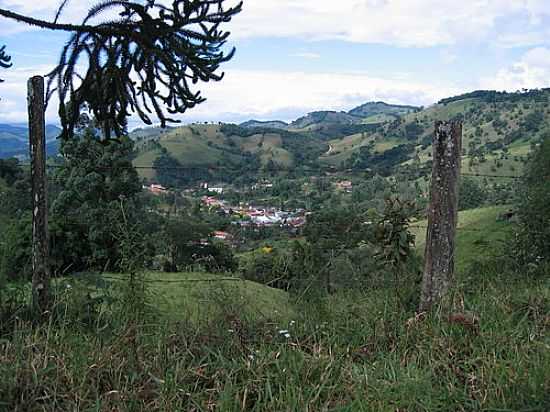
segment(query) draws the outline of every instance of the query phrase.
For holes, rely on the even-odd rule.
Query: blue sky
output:
[[[284,0],[245,0],[244,9],[227,27],[232,33],[230,43],[238,49],[235,58],[222,68],[227,73],[223,81],[199,86],[208,101],[180,117],[184,121],[242,121],[250,118],[290,120],[310,111],[323,109],[346,110],[370,100],[383,100],[391,103],[429,105],[444,97],[478,89],[516,90],[523,88],[550,87],[550,0],[466,0],[451,2],[447,0]],[[35,30],[0,18],[0,44],[5,44],[13,57],[14,67],[0,74],[7,82],[0,84],[0,122],[24,122],[26,117],[25,79],[35,74],[44,74],[53,67],[67,34]],[[0,0],[0,7],[25,13],[51,20],[59,0]],[[81,18],[90,1],[72,0],[61,20],[73,22]],[[56,122],[56,105],[53,101],[47,115],[50,122]]]

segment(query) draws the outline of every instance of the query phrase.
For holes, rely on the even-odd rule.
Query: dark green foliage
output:
[[[363,133],[375,133],[381,124],[327,124],[318,129],[317,129],[312,133],[317,136],[323,140],[331,140],[336,138],[340,138],[354,134]]]
[[[411,233],[409,229],[411,217],[415,215],[417,211],[414,202],[408,201],[402,201],[397,198],[388,198],[385,202],[385,207],[384,212],[378,223],[376,234],[377,245],[380,249],[379,258],[394,271],[402,272],[413,254],[415,241],[415,236]]]
[[[492,103],[503,102],[510,103],[519,101],[527,97],[532,97],[538,102],[544,102],[548,101],[550,89],[534,89],[526,91],[513,93],[481,90],[461,95],[440,100],[438,104],[446,105],[453,102],[468,99],[479,99],[487,103]]]
[[[347,163],[352,169],[370,169],[373,173],[378,173],[383,176],[389,176],[395,171],[395,167],[408,160],[410,156],[414,151],[414,145],[410,144],[403,144],[385,151],[382,153],[372,153],[372,149],[367,146],[362,146],[359,152],[354,152]]]
[[[421,125],[416,122],[410,122],[412,123],[408,123],[405,127],[405,131],[406,137],[407,139],[412,141],[416,140],[423,134],[424,130],[424,129]]]
[[[162,153],[152,164],[156,174],[156,180],[163,186],[167,188],[174,188],[184,186],[194,182],[207,181],[211,180],[214,177],[212,171],[206,167],[194,166],[196,167],[185,167],[174,157],[168,153],[164,147]]]
[[[3,179],[7,184],[9,186],[13,185],[17,180],[22,180],[24,176],[23,170],[21,169],[19,160],[15,158],[11,158],[7,159],[0,159],[0,179]]]
[[[464,177],[460,179],[459,194],[459,210],[475,209],[483,205],[488,198],[488,194],[479,183],[476,179]]]
[[[30,280],[32,273],[31,244],[32,239],[32,219],[31,212],[29,211],[21,215],[19,219],[15,219],[8,223],[4,229],[1,237],[0,250],[0,287],[3,280],[12,281]]]
[[[386,270],[390,278],[394,279],[394,290],[396,298],[403,309],[416,307],[419,303],[421,274],[420,269],[421,263],[415,252],[415,236],[410,229],[411,218],[417,214],[417,209],[414,201],[403,201],[398,198],[386,198],[385,203],[385,208],[377,223],[375,248],[377,252],[376,257]]]
[[[164,270],[171,272],[177,272],[179,268],[195,263],[192,255],[200,249],[202,239],[206,239],[213,230],[211,226],[196,218],[189,216],[167,219],[163,231],[166,248],[164,252],[168,258]]]
[[[335,254],[344,249],[357,247],[361,241],[365,241],[371,237],[372,231],[367,223],[369,218],[366,214],[352,207],[346,208],[327,208],[309,216],[304,231],[304,235],[308,242],[317,244],[323,251],[329,253],[334,250]]]
[[[303,233],[311,248],[306,250],[310,265],[314,264],[314,268],[308,268],[310,273],[316,271],[316,277],[323,280],[327,291],[331,291],[338,284],[349,284],[353,281],[352,274],[359,272],[354,268],[349,268],[353,261],[357,262],[357,255],[352,259],[355,250],[359,248],[366,248],[363,252],[366,255],[370,254],[366,246],[374,241],[373,222],[369,221],[369,214],[353,207],[340,207],[336,208],[324,208],[308,217]],[[372,268],[366,260],[359,265],[361,274],[368,273]],[[343,267],[347,262],[348,268]]]
[[[529,113],[523,120],[520,125],[526,133],[537,133],[540,129],[544,122],[544,115],[540,110],[536,110]]]
[[[294,275],[290,270],[292,262],[290,256],[283,252],[270,247],[265,247],[247,258],[245,262],[241,267],[241,276],[245,279],[260,283],[272,287],[285,290],[289,289]]]
[[[141,185],[137,174],[129,159],[133,151],[133,142],[127,138],[105,144],[101,142],[91,129],[87,129],[81,137],[63,142],[62,149],[64,160],[56,175],[56,180],[62,189],[52,204],[51,224],[52,252],[54,266],[58,272],[108,268],[116,271],[121,263],[120,234],[125,219],[132,228],[140,219],[141,208],[137,196],[141,191]]]
[[[523,264],[537,264],[550,261],[550,143],[550,139],[546,138],[535,152],[526,167],[524,178],[519,188],[520,192],[518,208],[519,222],[519,228],[514,245],[518,256]]]
[[[0,160],[0,280],[14,280],[27,279],[31,272],[30,268],[31,238],[32,229],[31,222],[31,193],[29,177],[21,168],[17,159]]]

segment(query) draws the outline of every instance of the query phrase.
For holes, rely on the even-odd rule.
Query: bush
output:
[[[8,225],[3,235],[2,244],[0,244],[0,282],[2,279],[11,281],[24,280],[30,280],[32,273],[31,246],[32,244],[32,218],[29,211],[21,219],[13,221]]]
[[[527,165],[525,174],[520,189],[518,209],[519,223],[514,244],[515,255],[525,264],[539,264],[550,261],[550,219],[550,138],[546,138]]]
[[[290,286],[290,282],[292,275],[290,269],[290,260],[288,256],[271,247],[267,246],[255,252],[245,260],[241,268],[241,274],[244,279],[256,282],[279,289],[288,290]]]

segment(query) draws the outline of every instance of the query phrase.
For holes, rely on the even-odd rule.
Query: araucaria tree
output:
[[[223,73],[218,72],[220,65],[233,57],[235,49],[224,50],[230,32],[221,30],[220,25],[230,21],[232,17],[241,11],[242,2],[233,7],[227,6],[228,0],[174,0],[170,2],[157,0],[137,1],[112,0],[102,1],[90,9],[80,24],[61,24],[58,20],[69,0],[63,0],[53,21],[44,21],[0,8],[0,16],[43,29],[72,32],[70,39],[62,49],[58,64],[48,75],[48,99],[56,91],[59,97],[59,112],[64,138],[72,138],[82,111],[88,111],[101,123],[104,139],[110,139],[113,133],[118,137],[123,136],[128,115],[135,113],[145,124],[152,124],[154,116],[164,126],[169,122],[176,122],[170,116],[183,113],[206,99],[198,92],[191,87],[199,81],[217,81],[222,79]]]

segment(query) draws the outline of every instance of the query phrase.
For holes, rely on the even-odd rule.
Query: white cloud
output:
[[[427,84],[404,79],[374,77],[361,72],[337,73],[319,72],[315,73],[242,70],[230,70],[221,82],[208,83],[202,85],[203,95],[209,100],[180,117],[185,121],[198,120],[238,120],[252,117],[266,119],[279,117],[283,120],[290,120],[309,111],[316,110],[348,110],[355,106],[371,100],[383,100],[393,103],[428,105],[444,97],[458,93],[459,89],[433,84]],[[0,85],[0,122],[24,122],[26,118],[26,83],[28,78],[37,73],[47,71],[45,67],[8,70],[5,74],[6,82]],[[56,122],[57,101],[52,101],[47,114],[48,121]]]
[[[243,11],[230,25],[234,38],[267,37],[297,37],[310,40],[333,39],[363,43],[377,43],[404,46],[424,47],[481,41],[491,35],[504,35],[503,42],[508,43],[529,33],[530,45],[534,38],[541,39],[550,16],[549,0],[466,0],[456,1],[426,0],[245,0]],[[52,19],[60,0],[0,0],[0,7],[28,14],[41,18]],[[61,21],[74,22],[80,20],[90,5],[89,0],[70,0]],[[502,29],[499,25],[499,19],[519,20],[526,17],[528,27],[515,27],[512,32],[501,33]],[[31,29],[27,26],[13,23],[2,18],[0,26],[0,35]],[[228,4],[234,4],[239,0],[228,0]]]
[[[357,105],[373,100],[383,100],[393,103],[424,105],[432,104],[439,99],[460,92],[456,88],[405,80],[375,77],[360,72],[338,73],[318,73],[233,70],[227,74],[221,83],[215,83],[205,88],[204,95],[209,99],[206,103],[197,107],[184,117],[191,119],[212,120],[225,119],[229,117],[270,119],[278,116],[282,120],[290,120],[298,115],[314,110],[348,110]]]
[[[498,19],[516,17],[520,15],[529,16],[531,26],[542,25],[544,17],[549,13],[547,0],[465,0],[452,2],[437,0],[318,0],[245,0],[243,13],[234,20],[233,29],[235,37],[256,37],[260,36],[287,37],[298,37],[312,40],[329,39],[338,39],[352,42],[377,43],[405,46],[426,47],[440,45],[449,45],[473,41],[478,42],[495,31]]]
[[[8,70],[2,71],[1,76],[6,82],[0,84],[0,122],[4,123],[19,122],[25,122],[27,119],[27,108],[26,104],[27,88],[27,82],[29,78],[38,75],[43,75],[51,70],[52,66],[43,66],[11,68]],[[53,122],[57,122],[57,99],[53,97],[46,114],[48,121]]]
[[[53,21],[61,0],[0,0],[0,8],[5,9],[28,16],[49,21]],[[88,0],[69,0],[59,19],[59,23],[70,23],[75,24],[80,22],[84,17],[91,6],[98,2],[92,2]],[[0,35],[12,35],[20,32],[34,30],[43,30],[38,28],[21,23],[17,23],[12,20],[0,17]],[[112,18],[116,16],[115,12],[107,12],[98,17],[101,18]]]
[[[499,70],[494,77],[482,79],[481,84],[482,88],[501,90],[514,91],[526,88],[528,89],[550,87],[550,48],[538,47],[530,50],[522,56],[522,58],[508,67]]]

